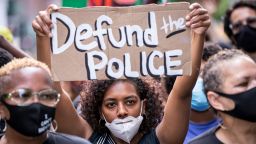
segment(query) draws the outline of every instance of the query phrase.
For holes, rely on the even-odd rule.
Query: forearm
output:
[[[37,60],[41,61],[45,63],[50,67],[51,67],[50,62],[51,62],[50,59],[50,38],[46,36],[38,36],[36,37],[37,47]]]
[[[14,57],[19,58],[28,57],[32,57],[26,53],[22,50],[17,48],[14,47],[16,46],[14,46],[5,39],[2,37],[1,38],[1,48],[5,49],[7,51],[13,55]]]
[[[192,72],[190,76],[181,76],[177,77],[174,85],[172,91],[174,92],[172,93],[179,94],[175,96],[177,96],[182,99],[190,97],[191,93],[196,81],[200,71],[200,67],[201,61],[202,51],[204,43],[205,34],[198,34],[192,33],[191,42],[191,52],[192,68]]]
[[[192,90],[197,78],[199,73],[201,60],[201,56],[204,40],[204,35],[197,35],[193,34],[192,37],[192,51],[191,55],[192,59],[192,72],[191,76],[183,76],[177,77],[176,81],[165,106],[164,115],[164,116],[161,123],[160,124],[157,129],[157,134],[160,139],[161,143],[182,143],[186,134],[186,133],[188,126],[189,116],[190,110],[191,96]]]

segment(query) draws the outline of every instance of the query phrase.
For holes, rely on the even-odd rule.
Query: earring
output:
[[[101,125],[105,123],[105,122],[101,117],[99,120],[99,125]]]
[[[144,119],[147,119],[147,116],[144,112],[142,115]]]
[[[56,132],[58,128],[58,125],[56,120],[53,120],[52,123],[52,131]]]
[[[0,117],[0,123],[4,122],[3,123],[4,126],[2,130],[1,128],[2,133],[6,133],[5,132],[7,128],[6,120],[2,118],[1,114]]]

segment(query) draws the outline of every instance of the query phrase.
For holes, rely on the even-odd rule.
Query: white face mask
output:
[[[105,126],[108,128],[115,137],[119,138],[128,143],[130,143],[132,139],[137,133],[143,120],[143,118],[140,112],[140,114],[139,116],[135,118],[136,117],[129,116],[123,119],[119,119],[119,118],[113,120],[111,123],[107,122],[104,116],[103,114],[103,116],[106,122]],[[142,102],[141,111],[142,112],[143,103]]]

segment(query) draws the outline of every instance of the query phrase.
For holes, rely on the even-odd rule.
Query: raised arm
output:
[[[92,132],[92,130],[88,123],[77,114],[67,93],[60,87],[60,83],[56,81],[55,85],[56,89],[60,91],[61,93],[61,97],[60,101],[57,106],[55,118],[57,122],[58,127],[57,131],[70,134],[76,135],[87,139],[91,136]],[[52,11],[56,11],[58,10],[58,6],[54,5],[50,5],[46,10],[42,11],[39,12],[39,14],[32,23],[33,28],[36,33],[37,41],[37,59],[48,64],[50,64],[50,60],[48,56],[50,52],[50,40],[51,34],[50,30],[52,26],[52,23],[50,19],[50,14]]]
[[[172,90],[168,98],[164,111],[164,116],[161,122],[157,127],[156,132],[158,138],[161,144],[169,144],[173,143],[174,144],[183,143],[187,130],[188,126],[190,110],[191,96],[192,90],[194,86],[199,73],[201,60],[201,57],[204,41],[206,29],[210,26],[210,19],[207,10],[203,9],[199,4],[195,3],[189,6],[191,11],[186,17],[187,22],[186,25],[191,28],[192,34],[191,32],[192,38],[191,42],[192,50],[191,48],[192,58],[192,76],[181,76],[177,77]]]
[[[13,55],[14,57],[19,58],[28,57],[32,57],[30,56],[22,50],[17,48],[12,44],[5,39],[1,34],[0,37],[0,47],[4,49]]]

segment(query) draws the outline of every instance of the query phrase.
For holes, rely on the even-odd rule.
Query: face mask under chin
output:
[[[139,116],[137,117],[129,116],[123,119],[118,119],[120,118],[115,119],[110,123],[106,120],[104,115],[102,114],[105,121],[106,122],[105,125],[115,137],[119,138],[128,143],[130,143],[134,136],[137,134],[141,124],[143,120],[143,118],[141,114],[143,105],[143,103],[142,101],[141,107],[141,111]]]

